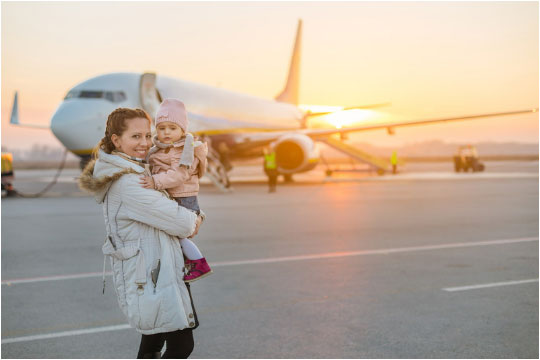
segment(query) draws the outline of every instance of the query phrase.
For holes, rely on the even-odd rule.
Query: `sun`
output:
[[[373,119],[375,113],[371,110],[355,109],[353,110],[341,111],[328,115],[324,117],[324,121],[338,129],[359,125],[363,123],[368,120]]]

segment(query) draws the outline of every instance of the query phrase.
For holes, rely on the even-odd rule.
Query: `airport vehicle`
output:
[[[478,153],[475,147],[471,145],[459,146],[457,153],[454,157],[454,164],[455,172],[459,172],[461,171],[468,172],[470,168],[474,172],[479,172],[484,171],[485,165],[479,160]]]
[[[286,84],[283,90],[273,101],[152,73],[111,73],[91,78],[80,83],[69,90],[51,118],[50,127],[53,133],[67,149],[81,158],[81,167],[89,160],[93,148],[103,135],[108,114],[118,107],[142,107],[153,117],[161,101],[166,98],[178,98],[185,103],[190,121],[188,131],[211,140],[209,168],[207,173],[217,186],[227,188],[229,181],[227,175],[230,161],[263,156],[263,149],[268,146],[274,147],[278,172],[289,179],[295,174],[313,169],[320,159],[317,142],[328,141],[332,135],[339,134],[343,139],[347,133],[385,128],[392,135],[396,127],[427,124],[535,112],[536,109],[472,115],[384,124],[334,128],[311,128],[307,126],[309,119],[335,112],[305,111],[298,108],[298,99],[302,21],[299,21]],[[389,164],[372,156],[363,156],[361,152],[352,150],[342,142],[342,147],[333,140],[334,147],[351,157],[369,164],[379,172],[388,171]],[[18,96],[16,92],[11,117],[11,124],[22,126],[43,127],[42,125],[20,124],[18,112]],[[373,104],[364,106],[342,107],[338,111],[375,108],[384,104]]]
[[[7,196],[13,196],[17,194],[13,187],[12,183],[14,178],[13,161],[13,157],[11,153],[5,152],[1,152],[1,189],[2,197]]]

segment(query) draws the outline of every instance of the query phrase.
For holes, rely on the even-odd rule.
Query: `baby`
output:
[[[147,159],[151,166],[152,176],[144,177],[141,182],[145,188],[150,188],[158,190],[166,190],[169,194],[178,204],[199,214],[200,210],[197,197],[199,189],[199,178],[203,176],[206,170],[208,149],[206,144],[199,141],[195,141],[192,134],[186,132],[188,124],[187,112],[183,103],[175,99],[165,99],[161,104],[155,118],[155,126],[157,134],[153,139],[154,145],[148,154]],[[179,239],[186,259],[184,281],[191,282],[211,274],[212,270],[196,245],[190,239]]]

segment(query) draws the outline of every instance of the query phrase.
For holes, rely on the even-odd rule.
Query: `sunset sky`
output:
[[[379,110],[378,117],[393,121],[537,108],[539,75],[538,2],[526,2],[262,2],[86,2],[1,2],[2,58],[2,144],[12,148],[23,148],[34,143],[60,145],[49,130],[21,129],[8,125],[14,91],[19,90],[20,121],[48,124],[55,109],[70,88],[89,77],[116,71],[149,71],[271,99],[284,87],[298,18],[303,20],[300,100],[301,104],[350,106],[390,101],[392,106]],[[459,142],[500,141],[538,142],[538,113],[468,122],[401,129],[392,138],[383,131],[356,134],[353,139],[383,146],[436,139]]]

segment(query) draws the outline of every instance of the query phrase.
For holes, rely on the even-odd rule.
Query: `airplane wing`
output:
[[[452,121],[471,120],[482,118],[501,116],[517,115],[519,114],[534,113],[538,111],[536,107],[535,109],[513,111],[507,112],[492,113],[471,115],[433,119],[400,121],[401,122],[352,127],[337,129],[303,129],[299,131],[307,136],[314,138],[325,137],[333,134],[366,131],[380,129],[387,129],[389,133],[392,133],[394,128],[398,127],[433,124]]]
[[[11,124],[23,127],[40,128],[47,129],[51,127],[49,125],[39,124],[22,124],[19,122],[18,101],[18,92],[15,92],[14,100],[12,108],[11,116],[10,121]]]
[[[318,129],[307,129],[305,128],[292,131],[292,130],[279,131],[259,133],[248,133],[240,137],[240,142],[237,146],[241,149],[249,149],[255,147],[267,145],[284,135],[293,132],[305,135],[315,140],[323,139],[334,134],[341,134],[353,132],[367,131],[381,129],[387,129],[389,133],[393,134],[393,129],[398,127],[433,124],[452,121],[473,120],[483,118],[501,116],[506,116],[539,112],[537,108],[529,110],[523,110],[504,112],[469,115],[433,119],[413,120],[389,123],[342,128]]]
[[[354,106],[344,107],[337,111],[342,111],[358,109],[372,109],[389,106],[392,104],[389,102],[384,102],[386,103],[381,103],[365,105]],[[310,111],[308,110],[305,115],[310,118],[314,117],[327,115],[332,114],[338,112],[336,111],[326,111],[322,112]]]

